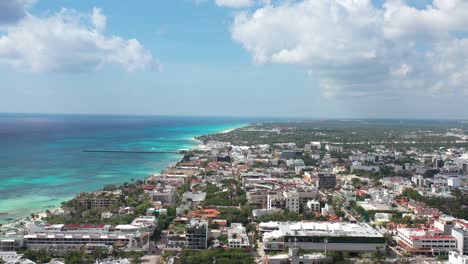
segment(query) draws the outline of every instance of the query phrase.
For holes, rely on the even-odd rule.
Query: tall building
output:
[[[320,189],[331,189],[335,188],[336,184],[336,175],[332,173],[318,173],[318,178],[317,187]]]
[[[357,202],[356,201],[356,194],[355,190],[353,186],[347,183],[341,187],[340,193],[343,199],[346,206],[349,206],[351,201]]]
[[[186,229],[187,247],[190,249],[207,249],[208,245],[208,223],[206,220],[198,219],[192,219]]]
[[[452,236],[456,237],[457,243],[457,252],[463,255],[468,255],[468,221],[466,220],[458,219],[460,220],[456,220],[455,225],[452,230]]]

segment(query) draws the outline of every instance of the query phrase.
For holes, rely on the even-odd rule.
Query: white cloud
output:
[[[32,5],[35,1],[36,0],[1,0],[0,3],[0,24],[6,24],[15,23],[21,19],[27,14],[27,10],[31,4]]]
[[[107,18],[101,13],[101,9],[99,8],[94,7],[93,10],[91,18],[93,23],[93,24],[98,32],[102,32],[101,33],[105,31],[107,24]]]
[[[254,4],[254,0],[215,0],[216,5],[225,7],[236,8],[240,8],[249,7],[253,5]]]
[[[403,38],[411,40],[426,39],[431,41],[435,38],[445,38],[450,37],[451,31],[465,31],[468,27],[468,1],[464,0],[434,0],[432,4],[423,9],[418,9],[409,5],[401,0],[388,0],[384,5],[385,10],[384,19],[385,26],[384,28],[385,36],[394,39],[401,39]]]
[[[317,79],[324,94],[331,97],[335,96],[395,94],[399,91],[409,92],[450,90],[457,91],[464,89],[461,84],[468,79],[468,39],[459,36],[468,34],[468,2],[463,0],[434,0],[432,4],[422,9],[418,9],[401,0],[387,0],[382,7],[375,6],[371,0],[285,0],[278,3],[264,6],[250,12],[237,12],[231,28],[232,37],[248,51],[256,63],[282,63],[303,65],[309,74]]]
[[[106,18],[98,8],[94,8],[92,14],[83,14],[72,10],[66,9],[46,17],[39,17],[28,14],[16,24],[8,26],[5,34],[0,36],[0,63],[7,64],[22,69],[38,72],[52,71],[75,72],[97,70],[108,64],[120,65],[126,70],[130,72],[144,69],[151,66],[154,62],[151,53],[142,46],[140,42],[135,39],[126,39],[116,36],[105,36]]]

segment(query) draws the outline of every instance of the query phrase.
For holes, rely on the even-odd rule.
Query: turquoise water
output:
[[[239,119],[171,117],[127,117],[105,116],[61,116],[39,115],[0,115],[0,188],[0,211],[14,218],[26,216],[34,211],[57,207],[63,201],[82,191],[91,191],[101,188],[107,184],[117,184],[136,179],[142,179],[165,168],[168,164],[178,161],[182,155],[173,154],[90,153],[81,151],[85,149],[139,150],[173,151],[194,147],[199,143],[193,137],[243,126],[251,121]],[[0,221],[6,221],[4,216]]]

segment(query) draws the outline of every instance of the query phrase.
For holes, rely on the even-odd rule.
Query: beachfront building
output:
[[[39,249],[43,248],[53,250],[67,250],[80,248],[84,246],[112,246],[115,248],[136,248],[149,249],[149,239],[156,226],[156,218],[152,216],[147,216],[134,219],[130,225],[118,225],[114,227],[109,225],[85,225],[73,224],[69,225],[59,224],[53,225],[33,226],[29,228],[29,233],[24,236],[24,244],[27,249]]]
[[[22,238],[16,237],[0,237],[0,251],[15,251],[23,247],[24,242]]]
[[[79,201],[82,206],[90,209],[97,208],[101,209],[110,207],[117,204],[122,200],[123,197],[121,189],[116,191],[99,191],[88,193],[81,193],[77,195],[75,199]]]
[[[263,240],[265,251],[281,251],[294,245],[302,249],[322,251],[328,250],[333,251],[360,252],[372,252],[379,248],[385,248],[386,243],[383,235],[378,232],[369,225],[364,223],[330,222],[265,222],[259,224],[259,230],[263,235]]]
[[[398,228],[397,231],[397,243],[407,252],[414,255],[446,255],[449,251],[453,251],[457,249],[457,241],[455,237],[451,235],[445,235],[444,232],[436,228],[423,229],[417,228]]]

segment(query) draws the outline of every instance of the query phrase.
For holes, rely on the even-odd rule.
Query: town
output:
[[[198,148],[186,151],[180,161],[164,170],[141,180],[137,179],[119,186],[109,185],[98,191],[78,194],[59,209],[37,214],[0,226],[0,263],[237,263],[291,264],[352,263],[441,263],[468,264],[468,128],[449,124],[420,124],[403,127],[398,124],[363,123],[358,121],[298,122],[254,124],[225,133],[203,136],[197,139],[202,143]]]

